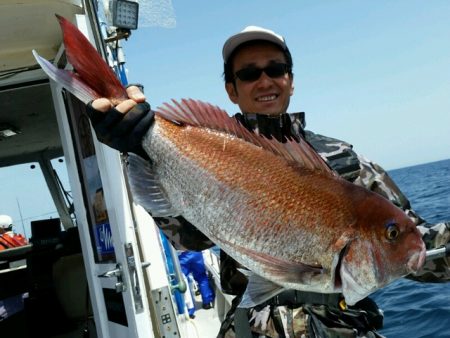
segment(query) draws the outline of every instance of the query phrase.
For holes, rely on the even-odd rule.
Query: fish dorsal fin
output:
[[[167,103],[158,108],[156,113],[167,120],[194,126],[207,128],[228,133],[265,149],[283,158],[292,163],[314,170],[318,170],[333,175],[335,175],[325,162],[307,142],[302,138],[299,143],[295,139],[287,140],[286,144],[274,139],[269,139],[261,135],[253,133],[246,128],[237,120],[231,117],[222,109],[216,106],[201,101],[189,99],[182,99],[181,102],[172,99],[173,104]]]

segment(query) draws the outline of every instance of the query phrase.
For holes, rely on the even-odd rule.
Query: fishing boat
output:
[[[14,303],[14,311],[0,319],[0,336],[5,337],[147,337],[216,337],[221,321],[230,305],[230,297],[220,291],[218,257],[212,250],[203,252],[210,278],[216,294],[214,307],[209,310],[198,309],[194,320],[189,317],[186,310],[185,296],[189,289],[186,279],[181,273],[176,250],[162,236],[150,215],[134,201],[128,189],[125,161],[123,155],[97,141],[85,112],[85,106],[58,84],[48,79],[33,57],[32,49],[61,69],[71,69],[66,59],[61,32],[55,14],[65,17],[81,30],[109,64],[123,83],[127,85],[126,66],[122,51],[122,38],[133,39],[131,31],[136,28],[137,2],[125,0],[7,0],[0,3],[0,170],[9,169],[25,164],[40,170],[57,211],[55,217],[45,217],[46,210],[41,210],[44,217],[30,221],[29,245],[0,251],[0,309]],[[64,163],[62,174],[55,169],[55,163]],[[128,17],[121,21],[120,10],[127,9]],[[30,190],[29,198],[36,204],[40,203]],[[61,175],[67,177],[68,185],[61,184]]]

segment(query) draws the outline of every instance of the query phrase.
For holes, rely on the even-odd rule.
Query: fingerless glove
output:
[[[118,111],[113,107],[104,113],[97,110],[92,107],[92,101],[87,106],[87,113],[90,118],[99,141],[113,148],[122,152],[132,152],[144,158],[149,159],[142,146],[142,139],[154,121],[154,111],[152,111],[150,106],[147,102],[139,103],[132,108],[128,113],[122,113]]]

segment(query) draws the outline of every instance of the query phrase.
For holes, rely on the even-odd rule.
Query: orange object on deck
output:
[[[27,239],[20,234],[15,234],[12,236],[6,233],[1,235],[0,236],[0,250],[8,249],[10,248],[19,247],[28,244],[28,243]]]

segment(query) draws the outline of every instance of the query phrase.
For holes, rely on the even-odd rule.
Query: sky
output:
[[[232,116],[239,108],[229,101],[224,89],[221,50],[226,39],[249,25],[256,25],[271,29],[285,37],[293,57],[295,89],[289,112],[305,111],[307,119],[307,128],[317,133],[341,139],[353,144],[355,150],[388,170],[450,158],[450,7],[449,0],[409,1],[293,0],[278,1],[268,0],[189,1],[181,0],[154,0],[153,4],[159,3],[161,7],[145,8],[141,15],[147,22],[122,43],[124,50],[129,82],[144,84],[147,98],[154,109],[170,99],[192,98],[210,102],[223,108]],[[18,232],[24,233],[20,219],[25,222],[25,234],[29,235],[29,220],[58,217],[39,168],[31,169],[28,164],[14,169],[0,171],[0,183],[8,199],[0,198],[1,206],[0,214],[12,215]],[[54,166],[68,189],[64,163],[54,162]],[[32,192],[33,200],[28,199]]]
[[[293,57],[295,92],[291,99],[289,112],[306,111],[307,128],[315,132],[347,141],[353,145],[355,150],[387,169],[392,169],[450,158],[450,19],[450,0],[414,1],[289,0],[281,1],[266,0],[192,1],[175,0],[171,1],[160,0],[160,11],[175,24],[173,28],[164,28],[164,20],[151,27],[148,22],[132,33],[131,37],[123,44],[130,83],[143,83],[148,100],[154,108],[172,99],[191,98],[207,101],[223,108],[231,115],[238,111],[238,107],[229,101],[224,88],[221,50],[226,39],[250,24],[271,29],[285,37]]]

